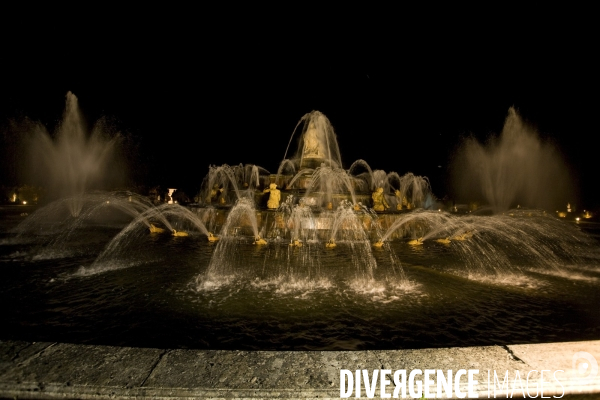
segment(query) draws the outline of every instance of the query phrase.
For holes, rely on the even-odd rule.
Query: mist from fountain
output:
[[[542,141],[534,127],[524,121],[515,108],[510,107],[500,137],[490,137],[486,144],[482,144],[474,138],[467,138],[455,156],[453,166],[453,180],[460,196],[470,199],[481,199],[497,213],[505,211],[520,204],[530,208],[538,208],[554,210],[568,202],[574,195],[572,181],[569,176],[569,170],[557,149],[551,143]]]
[[[53,137],[43,125],[37,123],[30,139],[29,147],[30,180],[39,182],[46,188],[51,199],[61,199],[68,198],[69,208],[72,216],[78,216],[82,209],[84,193],[92,189],[105,189],[105,185],[120,183],[124,178],[123,174],[124,168],[119,162],[118,146],[120,142],[120,135],[111,133],[105,119],[98,120],[89,133],[78,105],[77,97],[69,91],[66,96],[66,105],[63,117]]]

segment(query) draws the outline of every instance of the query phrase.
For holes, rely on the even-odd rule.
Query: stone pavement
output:
[[[162,349],[13,341],[0,341],[0,397],[38,399],[111,399],[282,398],[339,398],[343,394],[355,399],[355,386],[348,386],[349,374],[356,380],[356,370],[365,370],[370,381],[375,370],[391,370],[384,378],[390,381],[381,391],[381,378],[369,393],[361,377],[360,398],[394,394],[394,371],[406,370],[406,396],[411,397],[410,389],[421,398],[418,387],[425,379],[425,369],[438,370],[445,374],[451,369],[454,382],[459,369],[466,370],[450,391],[454,399],[468,394],[468,370],[477,370],[470,393],[481,398],[533,398],[600,398],[600,375],[597,370],[600,357],[600,341],[408,350],[367,351],[240,351]],[[437,392],[438,376],[434,371],[428,397],[433,398]],[[421,370],[410,388],[409,374],[417,369]],[[448,391],[442,386],[440,392],[445,399]],[[340,370],[350,370],[344,375]],[[345,384],[340,385],[341,375]]]

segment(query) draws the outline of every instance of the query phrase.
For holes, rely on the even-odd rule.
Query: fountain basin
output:
[[[182,238],[144,233],[127,243],[115,257],[106,259],[100,269],[86,275],[79,274],[80,268],[92,265],[109,240],[128,224],[122,216],[83,223],[77,236],[57,247],[48,244],[45,234],[18,238],[9,230],[23,219],[15,208],[3,208],[0,262],[0,299],[5,305],[1,317],[6,323],[1,338],[35,341],[65,341],[76,343],[162,348],[226,349],[245,350],[365,350],[400,349],[584,340],[599,339],[600,318],[595,307],[600,300],[598,248],[588,248],[579,262],[565,262],[562,273],[531,267],[515,253],[514,264],[521,263],[519,272],[500,274],[477,274],[466,268],[464,254],[454,252],[453,242],[449,246],[426,240],[422,246],[412,247],[403,240],[392,240],[372,253],[377,264],[372,281],[366,281],[359,275],[353,250],[358,242],[336,241],[336,248],[326,249],[323,241],[305,241],[301,247],[289,246],[288,241],[272,239],[264,246],[252,246],[254,236],[222,237],[216,246],[198,232]],[[204,276],[220,244],[227,240],[235,242],[232,273],[208,277]],[[398,279],[398,266],[405,272],[405,279]],[[590,225],[589,232],[600,232],[596,226]],[[564,224],[564,233],[571,232],[570,225]],[[262,215],[276,214],[263,210]]]

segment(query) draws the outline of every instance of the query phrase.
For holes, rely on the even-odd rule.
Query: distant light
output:
[[[576,221],[580,221],[580,217],[576,217]]]
[[[22,204],[25,205],[28,203],[26,201],[22,201]]]

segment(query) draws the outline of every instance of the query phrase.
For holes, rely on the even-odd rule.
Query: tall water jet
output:
[[[559,153],[551,144],[540,139],[536,130],[522,119],[514,107],[510,107],[500,137],[491,137],[487,144],[481,144],[474,138],[467,139],[454,157],[453,179],[460,195],[469,200],[485,201],[495,212],[501,212],[518,205],[523,205],[533,208],[541,208],[553,210],[569,201],[574,195],[568,169]]]
[[[50,135],[45,127],[37,123],[33,131],[29,148],[30,180],[39,182],[40,186],[45,187],[51,199],[62,198],[69,198],[71,216],[78,216],[84,204],[80,200],[86,191],[94,189],[105,189],[108,184],[120,184],[123,180],[123,165],[118,162],[117,155],[117,148],[121,136],[117,134],[109,135],[107,123],[104,119],[98,120],[89,133],[78,105],[77,97],[69,91],[66,96],[66,105],[63,116],[54,135]]]

